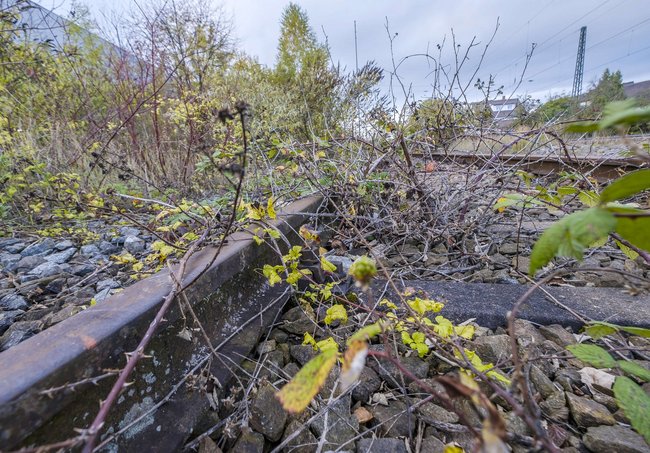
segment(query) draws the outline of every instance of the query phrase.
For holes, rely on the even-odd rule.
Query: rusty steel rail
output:
[[[239,232],[231,235],[217,258],[213,261],[214,248],[203,249],[189,258],[184,281],[196,280],[185,293],[213,346],[227,359],[211,358],[208,348],[190,319],[186,319],[177,305],[168,313],[160,330],[146,350],[147,359],[139,362],[136,376],[110,413],[102,432],[102,440],[111,433],[124,432],[107,446],[114,451],[135,451],[144,445],[148,451],[178,451],[195,427],[211,419],[209,402],[204,391],[183,383],[191,375],[198,378],[206,373],[225,385],[232,376],[232,372],[256,345],[260,337],[275,320],[289,296],[288,287],[281,285],[270,286],[260,270],[263,264],[280,262],[272,247],[254,244],[251,233]],[[128,287],[122,292],[38,334],[0,354],[0,451],[59,442],[75,437],[78,429],[87,427],[97,412],[99,401],[106,396],[116,378],[111,373],[123,366],[125,354],[134,349],[165,298],[172,291],[173,283],[167,269]],[[298,239],[297,230],[321,204],[321,196],[314,196],[294,202],[285,208],[274,223],[290,242]]]
[[[636,157],[622,158],[553,157],[534,155],[500,155],[457,153],[442,154],[415,154],[414,157],[433,160],[442,163],[468,166],[470,165],[482,167],[515,167],[533,174],[541,176],[553,175],[563,171],[584,173],[602,182],[615,178],[624,173],[648,166],[648,162]]]

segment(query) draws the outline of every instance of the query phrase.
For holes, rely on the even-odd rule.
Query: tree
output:
[[[550,99],[542,105],[531,111],[524,118],[522,123],[532,126],[539,126],[560,120],[568,120],[575,116],[577,110],[577,106],[575,100],[568,96],[558,96]]]
[[[587,99],[589,102],[589,106],[588,110],[591,115],[596,115],[602,112],[604,106],[610,102],[625,99],[625,95],[622,82],[622,75],[620,71],[610,73],[609,69],[605,69],[602,76],[597,83],[593,85],[591,90],[587,94]]]
[[[305,137],[311,137],[314,133],[318,135],[334,125],[330,122],[335,101],[336,91],[341,82],[337,72],[330,67],[328,50],[326,46],[318,42],[309,22],[306,12],[296,4],[290,3],[284,10],[281,21],[281,28],[275,72],[277,81],[293,101],[298,113],[299,124],[296,130],[289,131]]]

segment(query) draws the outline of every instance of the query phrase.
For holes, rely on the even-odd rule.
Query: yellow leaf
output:
[[[366,358],[368,353],[368,344],[364,341],[357,340],[350,343],[345,353],[341,373],[341,391],[344,392],[354,384],[358,379],[365,365]]]
[[[267,214],[270,219],[276,219],[277,215],[274,206],[274,197],[272,196],[268,199],[267,204]]]
[[[423,315],[430,311],[435,313],[441,311],[444,306],[442,303],[427,299],[423,299],[416,297],[415,299],[409,300],[408,299],[407,303],[414,311],[421,315]]]
[[[471,325],[467,325],[463,326],[456,326],[454,327],[454,331],[456,335],[466,339],[472,339],[475,333],[475,327]]]
[[[302,344],[305,345],[310,345],[314,347],[314,349],[317,349],[316,342],[312,335],[307,332],[304,333],[304,338]]]
[[[445,445],[443,452],[444,453],[465,453],[463,448],[455,445],[447,444],[449,445]]]
[[[294,376],[292,380],[279,391],[276,395],[285,410],[291,413],[300,413],[305,409],[324,384],[331,370],[336,363],[338,352],[332,349],[323,352],[311,360]]]
[[[257,245],[261,245],[264,241],[263,239],[256,235],[252,235],[253,239],[256,243]]]
[[[277,229],[273,228],[268,228],[264,230],[270,237],[277,240],[278,239],[280,239],[281,235],[279,231]]]
[[[443,338],[449,338],[453,333],[453,326],[451,322],[442,316],[437,316],[435,319],[437,324],[433,325],[433,330],[439,335]]]
[[[335,265],[326,259],[325,256],[321,256],[320,260],[321,266],[322,269],[327,272],[336,272],[337,268],[336,265]]]
[[[348,319],[347,311],[343,305],[339,304],[335,304],[326,311],[326,316],[324,322],[328,325],[332,324],[335,320],[339,320],[343,323],[347,323]]]
[[[144,263],[142,262],[136,262],[138,263],[134,263],[132,267],[132,270],[136,272],[140,272],[143,268],[144,267]]]
[[[317,233],[309,229],[306,225],[302,225],[299,230],[299,233],[301,237],[307,241],[315,242],[319,243],[320,239]]]
[[[338,345],[335,340],[331,337],[328,337],[327,339],[319,341],[316,343],[315,348],[316,349],[322,352],[324,352],[330,350],[334,350],[338,353]]]
[[[277,283],[281,283],[282,279],[278,273],[276,269],[276,267],[266,264],[263,268],[263,275],[268,279],[269,283],[270,286],[274,286]]]

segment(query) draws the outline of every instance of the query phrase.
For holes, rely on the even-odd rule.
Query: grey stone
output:
[[[310,319],[301,307],[294,307],[286,312],[283,316],[283,322],[280,327],[284,330],[290,333],[302,336],[306,332],[313,334],[316,332],[320,332],[320,329],[314,321]]]
[[[69,248],[58,253],[54,253],[46,257],[45,256],[45,261],[57,264],[61,264],[65,263],[71,259],[75,255],[77,250],[74,248]]]
[[[24,297],[18,294],[10,294],[5,296],[0,299],[0,309],[9,311],[16,310],[23,310],[27,309],[29,305]]]
[[[92,257],[96,255],[101,254],[101,252],[97,245],[93,244],[87,244],[89,245],[85,245],[80,248],[80,253],[85,256],[90,257]]]
[[[444,453],[445,445],[442,441],[435,437],[430,436],[423,439],[421,445],[421,453]]]
[[[259,390],[251,405],[251,411],[250,426],[270,441],[274,442],[280,439],[283,434],[288,415],[284,410],[280,402],[275,396],[276,391],[271,385],[267,385]]]
[[[327,255],[327,259],[333,264],[337,266],[346,276],[354,260],[349,257],[345,256],[331,255]]]
[[[291,362],[284,366],[283,370],[282,370],[284,374],[283,377],[290,379],[297,374],[297,372],[301,369],[295,363]]]
[[[491,269],[485,268],[487,269],[482,269],[472,274],[471,282],[485,282],[491,280],[493,277],[494,273]]]
[[[554,325],[544,326],[539,328],[540,333],[547,339],[555,343],[564,348],[568,346],[577,342],[573,334],[569,332],[563,327],[559,325],[555,324]]]
[[[318,442],[314,435],[311,432],[308,427],[304,427],[304,424],[296,420],[292,420],[285,429],[282,441],[284,441],[297,431],[300,431],[292,440],[287,443],[283,451],[287,453],[312,453],[314,450]]]
[[[403,440],[386,438],[375,438],[373,439],[362,439],[356,442],[356,453],[407,453],[408,451]]]
[[[557,372],[555,376],[555,380],[565,391],[569,392],[573,392],[573,387],[576,387],[582,384],[581,377],[578,371],[574,369],[562,369]]]
[[[68,305],[59,310],[50,317],[47,322],[47,328],[58,323],[84,310],[82,307],[73,305]]]
[[[106,288],[101,291],[96,293],[93,297],[92,299],[94,299],[96,303],[99,303],[105,301],[111,294],[111,288]]]
[[[308,345],[291,345],[290,348],[290,354],[292,358],[298,362],[301,366],[306,364],[310,360],[316,356],[317,354],[313,347]]]
[[[23,276],[21,280],[22,282],[26,281],[30,281],[35,279],[48,277],[56,275],[62,273],[63,269],[60,265],[55,263],[50,262],[46,262],[39,265],[30,271],[27,276]],[[24,277],[35,277],[33,278],[25,279]]]
[[[99,292],[103,291],[106,289],[113,289],[118,288],[122,285],[118,282],[113,279],[104,279],[106,280],[99,281],[96,285],[96,290]]]
[[[264,355],[276,350],[277,348],[277,344],[276,340],[268,340],[260,343],[257,348],[257,354],[260,356]]]
[[[2,252],[0,255],[0,267],[8,269],[20,261],[23,255],[18,254],[14,254],[7,252]]]
[[[29,272],[41,264],[45,262],[45,259],[41,256],[28,256],[21,259],[12,267],[14,271],[19,273],[22,272]]]
[[[61,251],[74,247],[74,243],[70,240],[62,240],[55,244],[54,248],[59,251]]]
[[[378,430],[388,437],[410,437],[416,428],[417,420],[414,414],[410,413],[407,406],[403,401],[390,401],[389,406],[377,405],[370,410],[374,417],[375,422],[379,425]]]
[[[232,450],[233,452],[242,453],[264,453],[264,435],[249,430],[245,430],[241,435],[235,444]]]
[[[485,362],[489,362],[495,364],[509,359],[511,354],[510,336],[506,335],[490,335],[476,338],[473,343],[480,358]]]
[[[70,273],[76,276],[83,277],[84,277],[92,273],[96,268],[96,266],[92,264],[88,263],[84,263],[76,265],[75,265],[70,269]]]
[[[566,395],[571,415],[578,426],[585,428],[594,426],[607,425],[614,425],[616,422],[612,415],[605,406],[596,402],[589,398],[578,396],[567,392]]]
[[[13,310],[9,311],[0,311],[0,335],[2,335],[14,322],[16,318],[25,312],[22,310]]]
[[[521,256],[514,256],[512,262],[512,266],[515,267],[520,272],[524,274],[527,274],[529,270],[530,266],[530,259],[529,257]]]
[[[407,385],[412,382],[412,378],[407,375],[403,375],[401,371],[392,361],[381,359],[377,361],[371,361],[370,366],[375,370],[382,380],[386,381],[389,386],[396,388],[401,387],[403,383]],[[416,356],[400,357],[400,362],[402,366],[418,379],[422,379],[427,377],[430,364]]]
[[[0,338],[0,351],[6,350],[29,338],[38,332],[43,324],[39,321],[19,321],[13,323]]]
[[[67,282],[68,281],[64,278],[58,278],[50,282],[45,286],[45,290],[51,293],[56,294],[60,293],[63,289]]]
[[[529,427],[524,420],[512,412],[508,412],[504,415],[506,426],[507,432],[516,434],[522,436],[530,436],[532,433]]]
[[[119,233],[120,235],[125,237],[134,236],[140,236],[141,232],[139,228],[129,226],[119,227]]]
[[[145,249],[146,244],[144,240],[136,236],[127,236],[124,242],[124,248],[129,252],[133,254],[142,253]]]
[[[115,253],[119,252],[119,247],[118,247],[111,243],[107,241],[101,241],[98,246],[101,253],[107,255],[115,254]]]
[[[332,403],[328,408],[322,410],[328,410],[327,425],[327,431],[325,428],[325,417],[321,415],[309,425],[318,438],[324,435],[326,431],[325,450],[330,449],[334,450],[349,442],[356,437],[358,433],[359,425],[357,418],[350,413],[350,397],[347,395]]]
[[[368,401],[372,395],[378,390],[381,384],[380,378],[374,370],[366,366],[363,369],[359,377],[358,383],[352,390],[351,395],[354,400],[364,403]]]
[[[418,414],[429,419],[445,423],[458,423],[459,419],[458,415],[456,413],[448,411],[442,407],[432,403],[428,402],[417,407],[416,412]],[[427,421],[425,418],[425,424]]]
[[[5,251],[11,254],[19,254],[25,248],[26,244],[22,242],[17,242],[10,245],[4,247]]]
[[[278,343],[286,343],[288,339],[289,335],[284,331],[280,329],[276,328],[274,328],[269,335],[268,339],[274,339]]]
[[[583,441],[586,447],[593,453],[646,453],[650,452],[650,448],[641,435],[640,435],[628,428],[618,426],[606,426],[590,427],[584,436]]]
[[[533,365],[530,370],[530,379],[532,383],[539,393],[544,400],[558,391],[558,389],[548,377],[537,366]]]
[[[25,257],[28,256],[41,255],[51,253],[54,249],[55,245],[55,241],[51,238],[47,238],[40,242],[31,244],[22,251],[21,255]]]
[[[510,259],[509,259],[500,253],[499,253],[492,255],[490,258],[495,267],[500,268],[509,267],[510,261]]]
[[[517,244],[514,242],[508,242],[501,244],[499,247],[499,251],[501,254],[508,255],[513,255],[517,253]],[[520,251],[521,253],[521,248]]]
[[[521,348],[526,348],[532,345],[541,345],[541,343],[545,341],[545,338],[534,325],[527,321],[522,319],[518,319],[514,321],[515,335],[517,339],[517,342]]]
[[[539,405],[542,412],[552,419],[562,421],[568,421],[569,411],[566,405],[566,398],[563,391],[557,391],[544,400]]]

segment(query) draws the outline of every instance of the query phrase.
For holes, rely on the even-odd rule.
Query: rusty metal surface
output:
[[[538,175],[543,176],[556,174],[561,171],[578,171],[586,173],[602,182],[618,177],[623,173],[645,167],[645,162],[639,158],[591,158],[581,157],[563,158],[529,155],[500,155],[457,153],[420,155],[418,157],[425,157],[438,161],[451,164],[486,166],[497,166],[514,167]]]
[[[173,288],[166,269],[157,274],[134,284],[118,294],[46,330],[0,354],[0,450],[26,445],[58,441],[74,436],[73,429],[87,426],[98,410],[98,402],[110,388],[115,378],[106,379],[97,385],[80,386],[74,391],[68,389],[45,395],[43,391],[102,374],[105,370],[121,367],[124,363],[124,353],[133,350],[165,297]],[[233,334],[244,320],[258,316],[260,324],[252,327],[258,336],[282,307],[282,287],[269,288],[261,274],[255,268],[278,259],[268,247],[255,245],[247,232],[230,236],[228,243],[206,273],[187,290],[187,295],[206,324],[213,343],[217,344]],[[139,363],[131,395],[115,407],[106,425],[107,429],[115,431],[125,424],[127,419],[164,396],[197,359],[197,345],[177,336],[186,323],[176,308],[167,315],[158,335],[150,346],[152,358]],[[174,417],[180,421],[163,436],[155,418],[145,426],[141,426],[129,437],[121,437],[120,448],[137,444],[150,429],[167,442],[182,442],[206,408],[207,400],[197,401],[196,395],[184,392],[158,412],[163,414],[175,404],[188,412],[182,416],[174,410]],[[291,237],[296,228],[306,220],[305,216],[293,213],[312,212],[320,205],[320,197],[310,197],[293,203],[285,209],[276,223],[281,231]],[[188,263],[185,280],[189,281],[199,274],[212,259],[215,250],[207,248],[194,255]],[[223,351],[226,355],[229,350],[246,356],[257,340],[240,335],[233,338]],[[223,365],[215,364],[212,372],[225,380],[229,372]],[[272,310],[263,311],[271,301],[277,302]],[[132,406],[133,399],[140,402]]]

